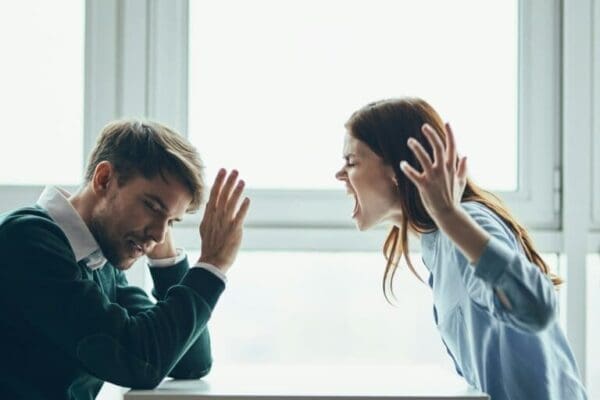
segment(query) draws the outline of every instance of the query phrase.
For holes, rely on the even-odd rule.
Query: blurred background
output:
[[[436,364],[453,369],[433,322],[430,290],[401,266],[395,285],[399,303],[395,308],[386,303],[380,286],[385,262],[381,252],[388,226],[360,234],[349,219],[354,204],[333,176],[342,163],[344,124],[354,110],[372,101],[389,97],[418,96],[428,101],[455,130],[459,152],[469,157],[470,176],[480,185],[498,194],[531,232],[546,261],[568,282],[560,291],[560,321],[566,331],[593,398],[600,398],[600,346],[592,339],[600,334],[600,314],[593,311],[600,303],[600,53],[600,2],[596,0],[219,0],[32,0],[0,3],[0,111],[0,213],[35,201],[45,185],[58,185],[74,191],[82,179],[86,159],[103,124],[120,117],[150,118],[172,126],[197,146],[206,165],[206,178],[210,183],[219,167],[239,169],[252,199],[242,251],[229,275],[229,284],[210,323],[216,367],[227,364],[390,365]],[[193,262],[199,255],[199,212],[175,226],[175,238]],[[150,290],[152,283],[143,261],[128,272],[130,282]],[[100,399],[119,399],[123,389],[105,384]],[[423,276],[428,276],[420,262],[418,240],[411,241],[412,258]]]

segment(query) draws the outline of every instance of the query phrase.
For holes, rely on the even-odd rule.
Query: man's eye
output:
[[[154,212],[159,212],[159,209],[149,202],[144,202],[145,206],[149,209]]]

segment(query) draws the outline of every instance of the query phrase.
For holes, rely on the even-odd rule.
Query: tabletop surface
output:
[[[208,376],[200,380],[166,380],[154,390],[132,390],[125,394],[124,400],[150,400],[233,399],[301,399],[305,398],[318,399],[383,399],[437,399],[489,399],[489,396],[470,387],[456,374],[436,366],[321,366],[250,365],[246,366],[215,366]]]

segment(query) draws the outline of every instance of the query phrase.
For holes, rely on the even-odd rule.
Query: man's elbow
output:
[[[138,390],[151,390],[159,386],[162,381],[165,377],[156,378],[152,378],[148,377],[148,378],[138,380],[138,381],[131,385],[131,389]]]
[[[199,379],[204,377],[210,373],[212,367],[212,363],[208,363],[210,364],[205,365],[201,368],[197,368],[179,369],[174,370],[168,375],[175,379]]]

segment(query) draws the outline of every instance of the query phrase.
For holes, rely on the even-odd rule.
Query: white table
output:
[[[343,366],[271,366],[250,365],[246,366],[215,366],[208,376],[200,380],[166,380],[155,390],[133,390],[124,395],[124,400],[295,400],[387,400],[396,399],[409,400],[447,400],[451,399],[480,400],[489,399],[489,396],[470,387],[457,375],[436,366],[359,366],[355,367]]]

